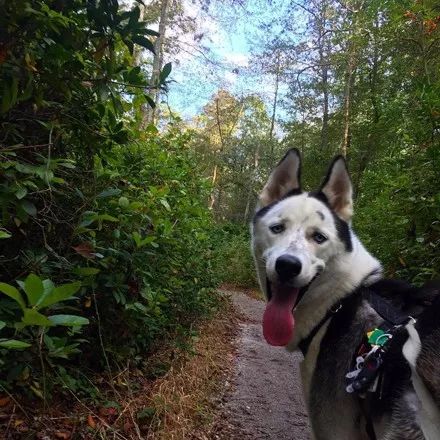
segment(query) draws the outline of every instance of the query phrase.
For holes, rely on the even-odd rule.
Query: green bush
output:
[[[221,279],[221,283],[226,283],[241,287],[256,287],[258,283],[256,278],[254,264],[251,252],[249,231],[245,226],[231,223],[226,223],[222,225],[219,225],[213,233],[213,240],[215,244],[216,261],[216,272]]]
[[[163,344],[179,343],[190,334],[195,320],[210,313],[216,305],[216,296],[212,292],[217,283],[211,238],[212,220],[206,202],[209,192],[207,181],[194,169],[195,158],[187,146],[190,135],[171,126],[160,135],[152,125],[141,130],[142,106],[151,101],[146,93],[151,85],[133,56],[135,44],[152,51],[155,32],[147,29],[141,20],[139,6],[124,11],[117,0],[88,1],[82,0],[56,1],[20,0],[16,2],[0,2],[0,124],[2,128],[0,174],[0,202],[2,209],[0,234],[0,386],[47,398],[56,390],[67,386],[76,392],[95,393],[83,373],[142,360]],[[171,66],[165,66],[156,87],[163,87]]]
[[[105,156],[95,156],[93,186],[82,188],[80,196],[66,200],[62,198],[58,202],[85,206],[67,240],[71,245],[59,259],[45,250],[39,243],[28,243],[27,251],[45,257],[33,262],[32,268],[41,276],[31,275],[21,284],[27,296],[27,303],[16,288],[9,284],[0,284],[0,291],[12,300],[0,300],[1,341],[3,355],[0,371],[6,374],[8,380],[0,382],[3,386],[26,385],[36,393],[41,389],[41,359],[66,377],[72,373],[62,359],[78,356],[84,366],[104,367],[111,353],[112,365],[128,360],[140,361],[168,338],[180,338],[189,332],[194,320],[211,312],[217,304],[213,288],[217,283],[214,253],[218,252],[211,243],[212,217],[205,204],[210,190],[205,180],[193,172],[194,156],[186,146],[188,137],[171,128],[166,135],[152,135],[143,143],[112,147]],[[58,279],[81,280],[54,288],[51,280],[41,280],[48,272]],[[55,316],[42,315],[39,310],[50,306]],[[65,325],[65,330],[53,328],[54,324]],[[44,345],[38,342],[44,331]],[[73,316],[72,310],[84,317]],[[58,303],[66,298],[69,302]]]
[[[435,146],[423,151],[413,146],[405,148],[399,146],[398,150],[374,162],[365,173],[362,182],[362,191],[356,203],[354,226],[356,231],[372,253],[382,261],[389,275],[410,280],[418,284],[440,276],[440,173],[440,150]]]

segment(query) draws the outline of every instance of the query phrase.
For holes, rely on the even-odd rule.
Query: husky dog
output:
[[[300,156],[297,149],[288,152],[271,174],[259,197],[259,202],[252,226],[252,248],[260,285],[268,301],[263,318],[263,334],[269,344],[286,347],[291,350],[301,349],[305,357],[301,365],[301,377],[313,433],[315,440],[358,440],[369,439],[392,440],[440,440],[440,301],[437,287],[431,289],[430,308],[417,303],[417,295],[425,301],[427,296],[408,285],[383,279],[381,264],[365,248],[350,228],[353,211],[352,186],[344,158],[338,157],[334,159],[320,188],[314,192],[302,191],[300,181]],[[384,316],[372,302],[373,292],[385,297],[385,315],[389,312],[387,304],[393,303],[405,316],[412,315],[415,319],[407,318],[403,324],[394,326],[380,370],[380,385],[376,392],[354,393],[347,392],[347,372],[352,370],[357,351],[366,333],[384,323]]]

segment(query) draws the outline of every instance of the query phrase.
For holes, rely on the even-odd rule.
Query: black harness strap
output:
[[[384,321],[381,326],[384,329],[388,329],[394,326],[399,326],[405,324],[412,318],[405,314],[395,306],[385,299],[374,289],[375,283],[368,286],[360,286],[362,296],[368,301],[371,306],[381,317]],[[350,301],[357,290],[352,294],[347,296],[335,304],[316,325],[307,336],[299,342],[298,346],[305,357],[312,341],[323,326],[342,309],[347,301]],[[361,410],[366,422],[365,428],[367,435],[370,440],[377,440],[374,427],[373,421],[364,399],[359,398],[359,402]],[[300,294],[296,304],[297,305],[307,291],[308,285]]]
[[[365,297],[368,301],[374,310],[384,319],[385,323],[390,324],[393,326],[405,324],[410,320],[410,317],[402,312],[392,304],[374,291],[374,284],[368,290],[365,295]]]
[[[301,340],[298,345],[304,357],[306,356],[310,345],[312,341],[316,335],[319,331],[330,318],[336,314],[341,310],[343,306],[342,302],[339,302],[329,310],[326,314],[311,331],[308,336]]]
[[[306,356],[308,349],[313,339],[325,323],[333,316],[342,309],[345,301],[349,299],[353,295],[348,295],[339,302],[332,306],[326,314],[317,324],[311,331],[308,336],[307,336],[298,343],[298,346],[303,354],[304,358]],[[307,292],[310,286],[313,282],[319,275],[319,272],[310,282],[309,284],[301,288],[294,306],[296,308],[304,296]],[[381,267],[373,269],[368,275],[367,274],[361,283],[361,287],[372,277],[380,275],[381,271]]]

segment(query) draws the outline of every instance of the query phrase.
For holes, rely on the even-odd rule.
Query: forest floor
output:
[[[223,298],[220,311],[213,318],[200,323],[192,348],[179,354],[163,352],[148,361],[160,364],[170,363],[170,369],[162,377],[151,380],[141,372],[121,372],[122,382],[107,391],[118,403],[118,407],[104,407],[85,402],[73,392],[71,401],[52,402],[49,408],[29,405],[21,406],[12,395],[0,397],[0,439],[83,440],[95,439],[146,440],[282,440],[309,440],[310,433],[299,376],[300,355],[269,346],[263,339],[261,323],[265,305],[256,291],[224,287],[221,291]]]
[[[301,357],[296,353],[288,353],[285,349],[269,346],[263,339],[261,322],[265,303],[254,294],[250,295],[236,290],[221,291],[232,299],[233,306],[239,317],[235,345],[235,354],[227,383],[226,391],[217,410],[217,416],[208,439],[264,439],[303,440],[310,439],[310,429],[303,399],[299,373],[299,364]]]

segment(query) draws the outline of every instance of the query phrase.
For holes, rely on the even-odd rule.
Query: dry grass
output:
[[[263,294],[258,287],[239,287],[232,284],[229,284],[225,283],[220,287],[220,291],[234,292],[238,292],[243,293],[254,299],[259,300],[264,300],[264,296]]]
[[[200,327],[200,334],[192,353],[188,354],[163,377],[155,382],[148,399],[148,406],[155,409],[147,439],[173,440],[188,439],[206,439],[213,421],[215,408],[218,397],[223,394],[223,386],[233,359],[233,342],[236,329],[236,315],[229,301],[225,297],[223,308],[212,321],[203,323]]]
[[[148,358],[145,370],[131,369],[129,364],[119,372],[107,377],[94,378],[94,383],[99,387],[101,394],[109,396],[107,400],[117,402],[119,408],[109,408],[87,404],[71,390],[71,401],[65,399],[57,403],[53,402],[50,408],[26,405],[26,410],[21,411],[11,398],[0,406],[0,438],[17,439],[25,435],[31,438],[93,439],[152,440],[210,439],[209,433],[214,420],[216,404],[224,393],[224,384],[228,376],[234,355],[234,343],[238,318],[229,299],[225,296],[219,312],[211,319],[200,322],[197,326],[197,337],[190,348],[177,350],[172,348],[165,349]],[[169,370],[161,377],[157,379],[146,377],[144,371],[160,371],[161,368]]]

